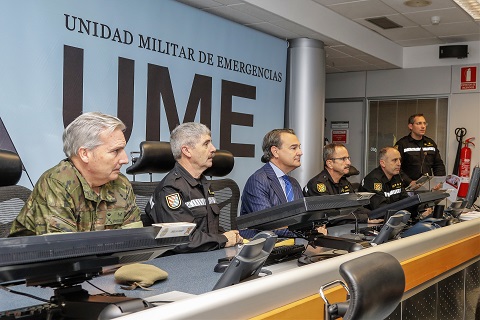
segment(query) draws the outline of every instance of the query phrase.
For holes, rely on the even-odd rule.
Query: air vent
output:
[[[394,22],[386,17],[379,17],[375,18],[370,18],[365,20],[383,29],[389,29],[398,28],[402,28],[402,26]]]

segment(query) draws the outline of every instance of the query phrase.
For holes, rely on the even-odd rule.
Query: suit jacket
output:
[[[245,185],[241,198],[242,202],[241,206],[240,215],[251,213],[282,204],[287,202],[286,196],[278,179],[273,169],[269,163],[267,163],[250,176]],[[298,182],[295,178],[291,177],[290,178],[294,195],[294,200],[303,198],[302,190]]]

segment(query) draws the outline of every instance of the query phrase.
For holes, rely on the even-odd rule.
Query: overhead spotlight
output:
[[[441,19],[440,16],[432,16],[431,18],[431,22],[433,25],[437,25],[439,24]]]
[[[405,5],[411,7],[423,7],[428,6],[433,2],[429,0],[409,0],[404,2]]]

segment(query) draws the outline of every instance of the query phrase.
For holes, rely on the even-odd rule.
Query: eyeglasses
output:
[[[342,160],[340,161],[344,162],[348,160],[351,160],[351,157],[344,157],[340,158],[331,158],[327,160],[334,160],[332,161],[337,160]]]
[[[420,125],[428,126],[428,123],[426,122],[416,122],[413,124],[421,126]]]

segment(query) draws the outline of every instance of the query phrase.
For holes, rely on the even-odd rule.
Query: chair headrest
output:
[[[213,159],[212,167],[211,167],[206,170],[202,173],[206,176],[222,177],[227,175],[233,170],[234,164],[234,158],[233,154],[229,151],[225,150],[217,150]]]
[[[10,151],[4,150],[0,150],[0,186],[7,186],[16,185],[20,179],[22,174],[22,163],[19,156],[15,153]]]
[[[170,171],[175,166],[175,160],[173,156],[169,142],[155,141],[144,141],[140,143],[140,156],[126,169],[126,173],[134,175],[145,173],[164,173]]]
[[[383,252],[376,252],[354,259],[347,261],[340,265],[339,272],[344,279],[350,291],[350,300],[348,309],[342,319],[384,319],[392,313],[400,302],[404,292],[405,286],[405,277],[403,269],[401,265],[397,259],[391,255]]]
[[[347,174],[343,175],[348,178],[348,177],[356,175],[360,175],[358,174],[360,173],[352,164],[349,169],[349,172]]]

